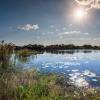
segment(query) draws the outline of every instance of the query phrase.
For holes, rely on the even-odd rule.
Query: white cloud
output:
[[[49,34],[53,34],[55,32],[46,32]]]
[[[63,32],[58,34],[61,35],[79,35],[77,34],[89,35],[89,33],[82,33],[79,31],[72,31],[68,32]]]
[[[100,41],[100,40],[99,36],[98,38],[91,38],[93,37],[89,38],[82,38],[82,37],[78,39],[83,40],[95,41]]]
[[[89,33],[84,33],[84,35],[89,35]]]
[[[99,36],[98,38],[94,38],[93,40],[100,40]]]
[[[54,31],[58,32],[60,30],[56,28],[56,30]]]
[[[38,24],[27,24],[25,25],[19,25],[17,28],[21,30],[29,31],[32,30],[38,30],[39,28]]]
[[[69,31],[71,32],[67,32],[59,33],[59,35],[69,35],[78,34],[82,33],[79,31]]]
[[[68,28],[65,27],[64,26],[62,30],[64,30],[64,31]]]
[[[54,28],[55,26],[54,25],[50,25],[50,28]]]
[[[69,27],[72,27],[74,25],[70,24],[69,23]]]
[[[88,6],[88,8],[86,10],[93,8],[99,9],[100,7],[100,0],[75,0],[79,5]]]

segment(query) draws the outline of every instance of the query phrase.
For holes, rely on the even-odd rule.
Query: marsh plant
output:
[[[3,41],[1,41],[0,44],[0,61],[8,60],[11,56],[13,52],[15,46],[13,45],[15,44],[9,43],[8,44]]]
[[[4,72],[5,71],[7,71],[7,69],[11,68],[10,61],[10,59],[14,50],[14,46],[15,48],[14,44],[10,43],[6,43],[3,41],[1,41],[0,44],[0,74]]]

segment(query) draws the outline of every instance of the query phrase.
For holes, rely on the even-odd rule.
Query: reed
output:
[[[15,46],[13,45],[15,44],[9,43],[8,44],[3,41],[1,41],[0,44],[0,61],[4,61],[8,60],[11,56],[13,52]]]

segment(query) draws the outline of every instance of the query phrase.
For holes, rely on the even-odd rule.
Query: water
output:
[[[37,54],[36,56],[32,55],[31,56],[26,59],[28,60],[23,61],[23,62],[19,60],[17,60],[17,65],[19,66],[23,66],[23,68],[27,69],[31,68],[35,68],[35,69],[39,70],[44,73],[53,73],[62,74],[70,78],[71,82],[77,86],[82,87],[86,87],[91,86],[96,87],[100,87],[100,51],[81,51],[83,50],[77,51],[70,50],[68,51],[62,51],[49,53],[45,52],[41,54]]]

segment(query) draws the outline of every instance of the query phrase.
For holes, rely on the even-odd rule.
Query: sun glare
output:
[[[76,16],[79,17],[83,17],[84,16],[84,12],[81,10],[77,10],[76,12]]]
[[[83,19],[85,17],[86,13],[83,9],[77,9],[74,13],[75,18],[79,19]]]

